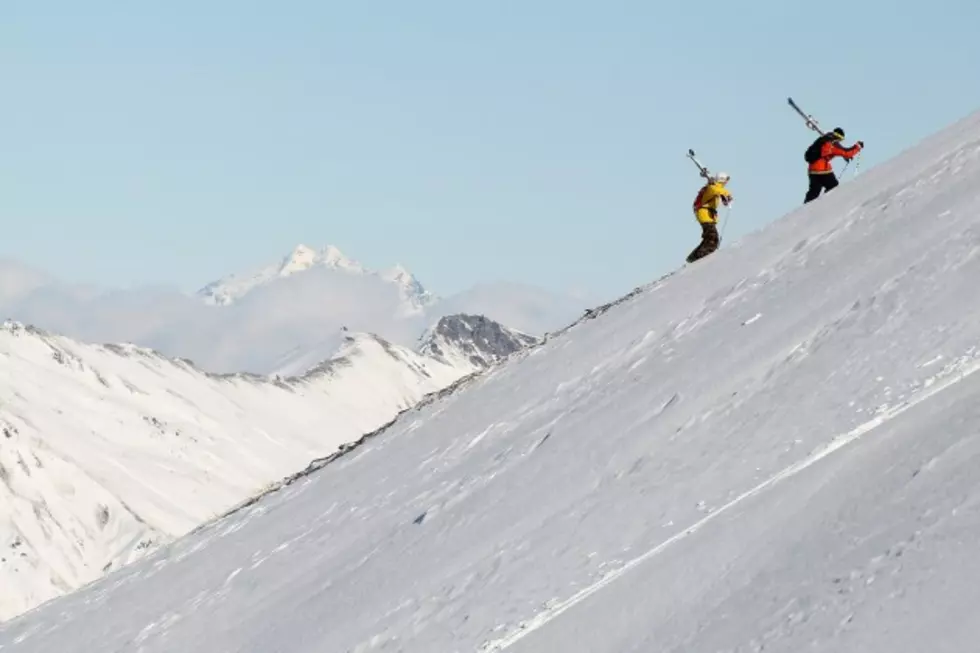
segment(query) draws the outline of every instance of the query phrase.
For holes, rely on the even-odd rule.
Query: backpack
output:
[[[826,135],[821,135],[806,149],[804,156],[805,161],[810,164],[814,163],[821,158],[821,151],[823,146],[830,138]]]
[[[699,191],[693,203],[693,208],[696,210],[701,207],[702,199],[710,184],[710,183],[704,185]]]

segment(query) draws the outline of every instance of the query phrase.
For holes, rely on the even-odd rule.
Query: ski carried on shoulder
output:
[[[700,170],[700,175],[706,179],[710,179],[710,174],[707,168],[706,168],[699,162],[693,149],[688,149],[688,156]]]
[[[807,127],[825,136],[825,132],[819,127],[818,123],[811,115],[804,112],[800,106],[794,101],[792,97],[787,98],[787,99],[790,106],[806,121]]]

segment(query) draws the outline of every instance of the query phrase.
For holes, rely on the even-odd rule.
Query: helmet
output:
[[[714,181],[722,184],[726,184],[730,179],[730,175],[726,172],[719,172],[713,176]]]
[[[834,136],[839,140],[843,140],[845,137],[845,133],[842,127],[838,127],[833,130],[832,135]]]

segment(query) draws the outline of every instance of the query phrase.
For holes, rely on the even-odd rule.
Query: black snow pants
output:
[[[804,203],[808,203],[818,197],[822,191],[828,192],[840,185],[833,171],[828,173],[809,174],[809,188],[806,194]]]
[[[691,263],[712,253],[718,248],[720,240],[717,228],[716,223],[700,223],[702,228],[702,239],[698,246],[687,256],[687,262]]]

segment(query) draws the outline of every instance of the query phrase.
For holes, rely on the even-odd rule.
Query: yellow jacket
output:
[[[717,212],[718,202],[723,199],[727,200],[731,199],[731,194],[725,186],[717,182],[712,182],[701,188],[693,203],[693,209],[699,222],[715,223],[718,220],[716,216]]]

